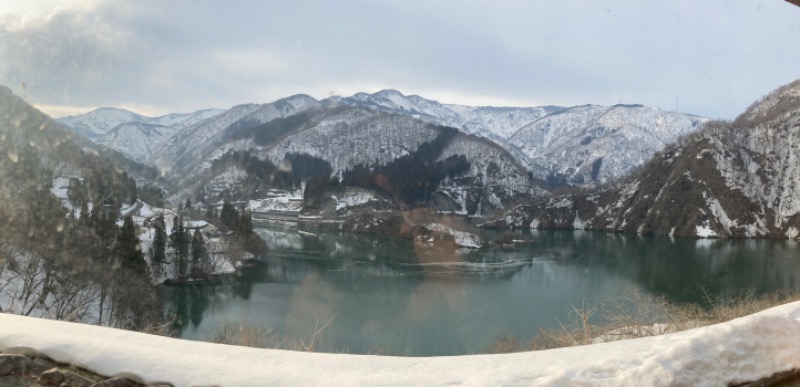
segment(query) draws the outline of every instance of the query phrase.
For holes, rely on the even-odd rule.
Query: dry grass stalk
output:
[[[280,338],[277,333],[273,328],[263,324],[256,324],[245,321],[241,322],[236,322],[226,321],[222,323],[217,333],[212,339],[213,342],[224,344],[263,348],[281,349],[298,351],[313,352],[334,320],[335,315],[321,326],[318,320],[315,326],[315,328],[308,339],[302,338],[296,339]],[[344,352],[350,350],[345,347],[340,351]]]
[[[606,323],[600,324],[591,324],[590,319],[597,311],[597,307],[587,307],[586,302],[579,308],[571,304],[574,320],[571,324],[565,325],[559,321],[559,328],[550,328],[542,329],[530,340],[529,349],[536,350],[581,345],[672,333],[727,321],[755,313],[782,304],[800,300],[800,294],[788,295],[780,293],[771,293],[758,296],[752,291],[742,292],[730,297],[713,296],[706,294],[707,308],[694,304],[675,304],[662,297],[655,297],[634,289],[628,291],[624,296],[599,302],[599,314]],[[498,337],[490,349],[515,339],[507,337]]]

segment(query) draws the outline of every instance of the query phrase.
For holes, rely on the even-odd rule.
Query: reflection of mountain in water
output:
[[[800,259],[796,258],[799,246],[794,241],[750,240],[696,240],[581,231],[530,231],[525,233],[534,238],[534,243],[513,249],[495,249],[443,251],[440,257],[415,247],[411,241],[385,237],[338,233],[300,234],[294,229],[257,229],[270,247],[269,281],[298,282],[312,273],[319,273],[334,283],[370,281],[372,277],[398,277],[439,279],[444,280],[465,279],[481,281],[508,279],[532,262],[549,261],[590,271],[601,271],[629,278],[653,294],[664,295],[678,302],[704,302],[706,295],[729,297],[746,290],[761,294],[778,290],[800,292]],[[417,254],[425,254],[424,260]]]
[[[590,270],[605,270],[631,279],[654,294],[663,295],[677,302],[704,302],[706,293],[712,296],[729,297],[751,289],[756,295],[775,291],[800,292],[800,261],[798,257],[798,243],[791,241],[761,240],[699,240],[579,231],[535,231],[534,235],[539,256]]]
[[[303,242],[301,236],[298,234],[296,229],[294,230],[290,228],[283,229],[283,228],[278,229],[262,228],[257,227],[253,229],[266,243],[269,248],[273,250],[289,249],[290,250],[303,250]]]
[[[778,241],[701,241],[591,232],[555,231],[525,232],[534,242],[511,249],[462,250],[415,245],[409,240],[330,233],[311,234],[279,229],[260,234],[285,244],[271,247],[265,262],[242,271],[237,281],[214,287],[180,287],[173,289],[172,312],[177,315],[182,338],[213,339],[223,321],[248,321],[268,325],[289,339],[307,338],[319,324],[333,319],[324,343],[315,343],[315,350],[338,352],[345,348],[354,354],[380,351],[401,355],[450,355],[483,352],[495,335],[505,332],[524,341],[542,327],[558,328],[559,322],[572,321],[570,304],[591,303],[623,295],[626,289],[637,289],[681,302],[702,302],[704,289],[713,296],[727,296],[749,288],[761,293],[777,290],[800,291],[800,261],[795,243]]]
[[[370,277],[402,276],[406,277],[485,280],[508,278],[530,262],[529,257],[504,250],[485,250],[481,251],[459,250],[443,250],[441,260],[427,258],[423,264],[417,255],[412,242],[407,240],[377,236],[370,236],[342,233],[300,233],[293,229],[269,229],[261,228],[255,230],[266,242],[270,249],[267,269],[270,281],[283,282],[299,282],[312,273],[320,273],[326,278],[334,282],[366,280]]]
[[[358,280],[363,277],[376,276],[407,276],[412,278],[446,280],[460,279],[476,281],[485,281],[509,278],[525,266],[529,265],[531,261],[477,262],[462,261],[458,262],[410,263],[386,263],[354,262],[337,270],[333,270],[326,273],[326,277],[347,280]]]

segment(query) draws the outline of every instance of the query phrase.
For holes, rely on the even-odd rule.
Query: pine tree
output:
[[[147,276],[147,265],[141,250],[141,242],[136,233],[135,226],[132,217],[128,216],[124,219],[122,228],[117,236],[116,243],[114,250],[116,256],[122,268],[128,271],[124,275]]]
[[[249,210],[245,209],[242,213],[241,217],[239,221],[239,234],[242,236],[247,236],[253,233],[252,218],[251,214]]]
[[[143,318],[149,311],[147,300],[154,296],[146,263],[132,217],[128,216],[123,220],[123,225],[117,236],[114,251],[120,264],[113,278],[111,298],[113,302],[112,317],[119,325],[135,328],[141,328],[144,322]]]
[[[152,264],[153,270],[156,274],[157,277],[160,277],[163,271],[163,265],[166,261],[166,243],[165,220],[162,212],[154,221],[154,237],[152,249]]]
[[[192,266],[192,276],[196,278],[206,275],[207,270],[207,263],[208,253],[200,230],[195,230],[193,235],[191,244]]]
[[[238,231],[239,227],[239,214],[227,198],[225,198],[220,214],[220,219],[222,223],[228,230],[233,231]]]
[[[91,227],[96,238],[93,239],[95,243],[90,250],[91,255],[99,269],[100,275],[98,275],[97,280],[100,285],[99,314],[100,318],[99,323],[103,322],[104,309],[107,301],[113,293],[112,289],[115,283],[115,274],[113,270],[117,258],[114,249],[114,245],[118,229],[116,225],[116,215],[102,205],[102,201],[95,201],[91,213],[86,217],[87,221],[87,225]]]
[[[174,276],[180,280],[185,279],[187,274],[189,247],[190,240],[189,239],[183,225],[183,216],[173,218],[173,230],[170,236],[170,241],[175,252],[174,269]]]
[[[116,215],[113,204],[108,205],[96,204],[93,208],[91,219],[92,219],[92,225],[96,233],[105,243],[110,244],[116,236],[118,229],[116,225]]]
[[[191,210],[192,208],[192,204],[190,198],[187,198],[186,200],[184,209],[187,210]]]
[[[80,216],[79,223],[82,225],[87,226],[91,226],[91,217],[90,212],[89,212],[87,203],[85,201],[81,204],[80,209]]]

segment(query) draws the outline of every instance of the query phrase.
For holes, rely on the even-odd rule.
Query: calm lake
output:
[[[542,327],[554,327],[572,320],[570,303],[594,303],[636,289],[678,302],[704,302],[704,294],[730,296],[749,289],[759,294],[779,290],[800,292],[800,245],[791,241],[751,240],[696,240],[576,231],[529,231],[519,233],[534,242],[513,249],[457,250],[415,245],[410,241],[383,237],[333,233],[309,233],[278,227],[255,229],[271,249],[265,264],[246,269],[235,283],[216,286],[170,288],[171,309],[178,314],[183,339],[211,340],[225,322],[263,324],[273,328],[281,338],[309,338],[318,326],[331,322],[314,346],[319,351],[425,356],[484,353],[498,333],[510,334],[524,343]]]

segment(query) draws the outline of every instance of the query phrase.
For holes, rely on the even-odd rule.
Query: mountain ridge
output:
[[[365,107],[386,113],[405,115],[434,124],[453,127],[465,133],[481,136],[501,145],[539,178],[555,185],[589,184],[619,177],[645,160],[657,150],[681,135],[697,129],[706,119],[696,116],[682,115],[691,118],[677,126],[639,143],[642,151],[619,163],[609,162],[610,149],[601,153],[587,150],[589,144],[564,144],[567,148],[554,149],[546,154],[532,150],[541,142],[535,139],[521,139],[526,128],[544,119],[564,118],[573,129],[588,126],[581,123],[580,110],[590,108],[610,112],[618,108],[647,110],[654,116],[680,115],[638,105],[616,105],[612,106],[584,105],[569,107],[546,106],[538,107],[500,107],[445,104],[416,95],[407,96],[395,89],[387,89],[370,94],[361,92],[348,97],[333,96],[319,101],[305,94],[298,94],[265,104],[241,104],[210,118],[201,133],[196,132],[205,126],[199,123],[174,129],[173,134],[191,142],[185,146],[174,139],[157,144],[131,146],[108,139],[92,139],[127,154],[134,160],[163,168],[168,174],[179,160],[189,160],[175,155],[187,153],[189,148],[203,148],[205,152],[212,152],[212,147],[200,143],[211,140],[216,146],[223,145],[219,133],[235,127],[240,129],[260,125],[278,117],[283,117],[310,109],[327,109],[339,106]],[[625,132],[619,137],[626,141],[642,140],[642,132],[624,127]],[[542,158],[559,158],[558,153],[568,150],[573,159],[543,165]],[[67,116],[60,121],[69,125],[76,120]],[[137,154],[133,149],[144,149],[144,153]],[[656,125],[654,117],[648,125]],[[225,119],[233,113],[234,119]],[[592,168],[594,162],[599,168]],[[218,124],[214,121],[225,121]]]
[[[449,157],[465,157],[470,165],[463,176],[449,176],[437,185],[435,205],[441,210],[483,215],[529,195],[540,196],[549,188],[564,185],[591,185],[618,178],[642,163],[667,143],[698,128],[706,120],[701,117],[671,113],[638,105],[554,107],[504,107],[449,105],[415,95],[407,96],[396,90],[389,89],[371,93],[357,93],[349,97],[333,96],[320,101],[304,94],[297,94],[264,104],[242,104],[210,117],[182,126],[147,126],[155,121],[118,125],[92,140],[127,154],[134,160],[156,167],[182,196],[207,192],[217,196],[221,185],[212,181],[238,181],[237,187],[268,188],[248,180],[254,177],[233,166],[212,169],[220,176],[210,176],[211,167],[224,156],[233,152],[253,156],[274,166],[264,166],[269,170],[291,169],[291,160],[302,155],[330,166],[330,174],[340,179],[354,170],[379,169],[417,151],[427,141],[434,141],[433,132],[422,128],[439,126],[453,128],[465,136],[452,137],[442,150]],[[61,121],[69,123],[76,119],[67,117]],[[210,190],[201,184],[212,184],[215,188]],[[255,190],[247,195],[254,199]]]
[[[624,180],[598,189],[545,198],[518,206],[485,223],[484,227],[581,229],[692,237],[767,238],[795,239],[800,237],[800,194],[795,188],[800,186],[800,80],[780,88],[756,102],[734,121],[711,121],[703,129],[669,145],[646,163],[639,171]]]

